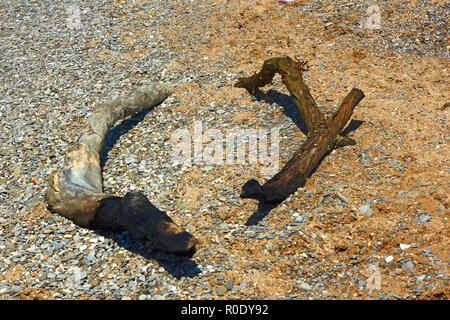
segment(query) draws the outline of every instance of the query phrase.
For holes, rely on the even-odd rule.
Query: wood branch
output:
[[[50,210],[72,221],[79,226],[92,229],[108,230],[117,232],[128,231],[133,238],[150,241],[166,251],[182,253],[190,252],[198,241],[193,236],[177,225],[163,212],[154,207],[146,197],[139,193],[128,193],[123,197],[103,193],[102,178],[100,163],[100,154],[106,134],[116,121],[123,119],[135,113],[145,110],[162,102],[172,93],[173,89],[166,84],[158,83],[145,89],[141,89],[128,96],[123,96],[100,105],[98,110],[89,115],[77,142],[67,148],[63,168],[54,172],[49,178],[45,198]]]
[[[244,88],[253,94],[257,88],[270,83],[275,73],[280,73],[283,81],[293,98],[296,106],[307,127],[308,132],[306,141],[282,169],[262,186],[256,180],[251,179],[244,184],[241,194],[241,198],[251,198],[267,203],[280,203],[300,187],[304,186],[307,179],[323,157],[333,149],[357,143],[352,139],[340,134],[349,120],[357,104],[363,99],[364,95],[362,91],[356,88],[352,89],[342,102],[335,113],[330,118],[324,117],[303,80],[302,73],[305,69],[305,63],[300,61],[294,61],[288,57],[267,59],[261,71],[248,78],[240,79],[235,86]]]
[[[304,61],[294,61],[288,57],[283,57],[279,58],[272,58],[265,61],[261,71],[250,77],[241,79],[237,82],[235,86],[247,89],[248,92],[253,95],[255,92],[256,88],[263,87],[271,82],[276,73],[281,73],[283,83],[285,84],[292,96],[298,111],[302,119],[305,123],[307,131],[310,132],[318,124],[326,120],[324,117],[310,93],[309,89],[304,82],[302,72],[306,70]]]

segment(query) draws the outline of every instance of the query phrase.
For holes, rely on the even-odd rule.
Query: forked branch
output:
[[[268,59],[264,63],[261,71],[247,78],[240,79],[234,86],[247,89],[249,93],[254,94],[256,89],[270,83],[276,73],[280,74],[283,82],[291,94],[301,117],[305,123],[307,130],[307,140],[279,172],[262,186],[253,178],[244,184],[241,194],[241,198],[251,198],[268,203],[280,203],[300,187],[304,186],[307,179],[323,157],[333,149],[357,143],[352,139],[340,134],[349,120],[357,104],[364,98],[364,93],[355,87],[344,99],[334,114],[328,118],[322,114],[303,79],[306,63],[286,57]]]

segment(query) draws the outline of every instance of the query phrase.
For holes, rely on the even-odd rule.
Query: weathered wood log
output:
[[[172,93],[173,89],[168,84],[158,83],[145,89],[141,89],[128,96],[123,96],[111,101],[106,102],[88,117],[77,142],[67,148],[63,168],[54,172],[49,178],[45,198],[50,210],[72,221],[81,227],[119,232],[128,231],[133,238],[152,242],[158,247],[170,252],[185,253],[191,252],[197,242],[195,238],[175,223],[163,212],[154,207],[145,196],[139,193],[128,193],[123,197],[103,193],[102,178],[100,163],[100,152],[103,146],[106,134],[116,121],[123,119],[135,113],[145,110],[162,102]]]
[[[253,95],[256,89],[270,83],[276,73],[280,73],[284,84],[286,85],[307,128],[307,140],[279,172],[262,186],[254,179],[247,180],[242,189],[241,198],[253,198],[265,203],[280,203],[299,188],[303,186],[310,175],[324,156],[333,149],[350,145],[357,144],[354,140],[340,134],[350,119],[354,109],[364,96],[363,92],[354,87],[341,103],[336,112],[329,119],[322,114],[304,81],[302,72],[306,70],[305,63],[298,60],[295,61],[288,57],[267,59],[264,63],[261,71],[250,77],[240,79],[235,86],[247,89]]]

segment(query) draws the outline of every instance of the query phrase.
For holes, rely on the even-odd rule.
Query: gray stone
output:
[[[348,204],[348,200],[342,195],[338,193],[337,195],[338,197],[343,203]]]
[[[424,280],[426,276],[425,275],[421,275],[417,278],[417,282],[420,282]]]
[[[404,265],[403,263],[404,268],[406,268],[412,270],[414,267],[414,263],[410,261],[406,262]]]
[[[230,290],[233,288],[233,281],[230,279],[226,281],[225,284],[224,284],[227,289]]]
[[[81,280],[86,278],[87,276],[87,272],[85,271],[81,271],[79,274],[79,279]]]
[[[229,232],[229,229],[230,231],[228,224],[226,222],[222,222],[224,223],[220,224],[219,229],[220,231],[225,233]]]
[[[364,214],[368,217],[371,217],[373,213],[373,212],[369,205],[364,205],[359,207],[360,212]]]

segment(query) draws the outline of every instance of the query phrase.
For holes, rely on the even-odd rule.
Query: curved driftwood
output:
[[[283,81],[293,98],[296,106],[306,126],[308,132],[306,141],[282,169],[282,170],[269,180],[261,187],[257,180],[251,179],[244,184],[241,194],[241,198],[252,198],[267,203],[280,203],[300,187],[304,186],[307,179],[323,157],[333,149],[349,145],[357,144],[354,140],[340,134],[349,120],[355,107],[364,98],[364,92],[354,87],[341,103],[336,112],[329,118],[325,117],[318,107],[303,79],[302,73],[305,69],[306,63],[298,60],[293,60],[287,57],[269,59],[265,61],[261,71],[248,78],[240,79],[235,86],[247,89],[249,93],[254,94],[256,89],[270,83],[276,73],[280,73]]]
[[[103,193],[101,168],[99,155],[104,143],[105,136],[114,123],[119,120],[158,104],[165,100],[172,92],[172,88],[165,84],[159,83],[145,89],[141,89],[130,95],[121,97],[103,104],[93,113],[89,116],[77,142],[70,146],[66,151],[63,168],[54,172],[48,179],[48,186],[45,196],[49,209],[72,221],[79,226],[92,229],[100,229],[119,232],[129,231],[133,238],[154,242],[165,250],[172,252],[186,253],[191,251],[197,242],[195,238],[175,223],[163,212],[154,207],[145,196],[139,193],[128,193],[123,197]]]

